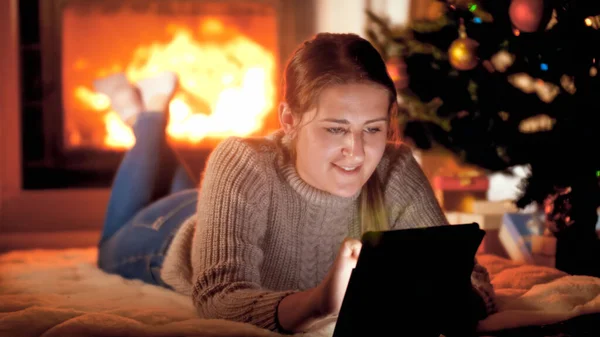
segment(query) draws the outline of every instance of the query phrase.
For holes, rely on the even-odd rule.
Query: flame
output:
[[[234,135],[247,136],[262,129],[266,117],[273,107],[275,96],[274,78],[275,60],[274,54],[233,29],[225,27],[218,19],[205,20],[198,30],[201,42],[197,40],[189,29],[172,25],[167,28],[173,35],[171,41],[165,44],[154,43],[137,47],[131,60],[123,67],[114,63],[110,69],[98,69],[97,77],[103,77],[119,69],[123,69],[128,79],[132,83],[168,70],[177,73],[179,82],[178,88],[169,106],[169,124],[166,131],[173,140],[196,144],[208,138],[222,138]],[[110,99],[81,85],[75,88],[74,97],[90,109],[102,114],[106,133],[104,145],[114,148],[130,148],[135,142],[135,138],[129,126],[121,121],[116,113],[110,110]]]

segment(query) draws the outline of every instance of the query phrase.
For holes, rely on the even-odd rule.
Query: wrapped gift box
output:
[[[505,213],[514,213],[518,212],[516,205],[511,200],[502,201],[474,200],[472,203],[473,212],[446,212],[447,220],[452,224],[470,223],[474,222],[479,224],[480,228],[486,231],[486,235],[478,250],[478,254],[492,254],[506,258],[509,257],[504,247],[499,238],[499,231],[502,225],[503,217]]]
[[[503,201],[493,201],[481,200],[477,200],[473,202],[473,213],[480,214],[487,214],[502,215],[506,213],[518,213],[519,211],[514,202],[509,200]]]
[[[472,176],[457,176],[435,176],[432,181],[432,186],[436,197],[441,206],[447,211],[453,211],[473,213],[472,203],[476,200],[485,200],[487,196],[487,190],[489,186],[489,181],[487,176],[482,175]]]
[[[464,224],[476,222],[480,228],[486,232],[486,234],[476,254],[491,254],[507,258],[508,256],[503,246],[499,240],[498,234],[502,223],[502,214],[479,214],[459,212],[447,212],[446,215],[447,219],[450,224]]]
[[[458,176],[435,176],[433,179],[433,188],[435,189],[447,191],[486,191],[489,187],[489,181],[487,177],[483,175],[471,176]]]
[[[543,219],[543,215],[536,213],[505,213],[502,219],[502,224],[498,234],[501,242],[510,258],[515,261],[524,263],[542,265],[552,267],[555,265],[556,246],[556,238],[552,236],[544,234]]]

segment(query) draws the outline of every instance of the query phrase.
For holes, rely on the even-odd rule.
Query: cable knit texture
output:
[[[177,291],[191,296],[201,316],[207,318],[219,318],[248,323],[276,331],[276,309],[279,302],[289,294],[314,287],[322,281],[333,262],[340,245],[345,237],[360,238],[358,194],[349,198],[337,197],[308,185],[298,175],[293,165],[286,161],[287,154],[279,132],[269,137],[248,139],[232,137],[220,143],[210,156],[200,189],[197,214],[184,223],[176,234],[165,258],[161,275],[164,281]],[[397,148],[389,147],[377,169],[385,187],[384,196],[393,229],[430,226],[448,224],[425,176],[407,146]],[[472,276],[474,287],[486,302],[488,314],[495,311],[494,294],[486,269],[476,263]]]

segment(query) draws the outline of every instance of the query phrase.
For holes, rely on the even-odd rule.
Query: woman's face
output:
[[[296,169],[303,180],[314,187],[338,196],[347,197],[355,195],[362,187],[374,171],[382,158],[386,145],[388,130],[389,95],[387,89],[375,84],[343,84],[328,87],[320,94],[317,107],[303,114],[296,132]]]

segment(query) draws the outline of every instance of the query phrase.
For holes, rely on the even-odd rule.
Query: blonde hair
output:
[[[388,230],[392,227],[389,222],[388,213],[385,206],[384,189],[376,169],[362,188],[360,196],[360,226],[362,234],[368,231],[383,231]],[[396,147],[400,146],[400,141],[397,116],[398,112],[398,107],[397,103],[393,103],[390,109],[389,130],[388,139],[391,146]]]
[[[397,101],[397,92],[382,57],[369,41],[355,34],[320,33],[305,42],[298,48],[294,52],[288,61],[283,75],[283,97],[294,115],[299,116],[315,105],[320,94],[326,87],[337,84],[358,83],[372,83],[382,85],[389,93],[389,132],[388,137],[394,144],[398,144]],[[386,230],[390,228],[385,203],[383,189],[376,170],[362,188],[360,199],[360,215],[361,231],[378,230]],[[292,157],[294,157],[294,139],[286,139]]]

